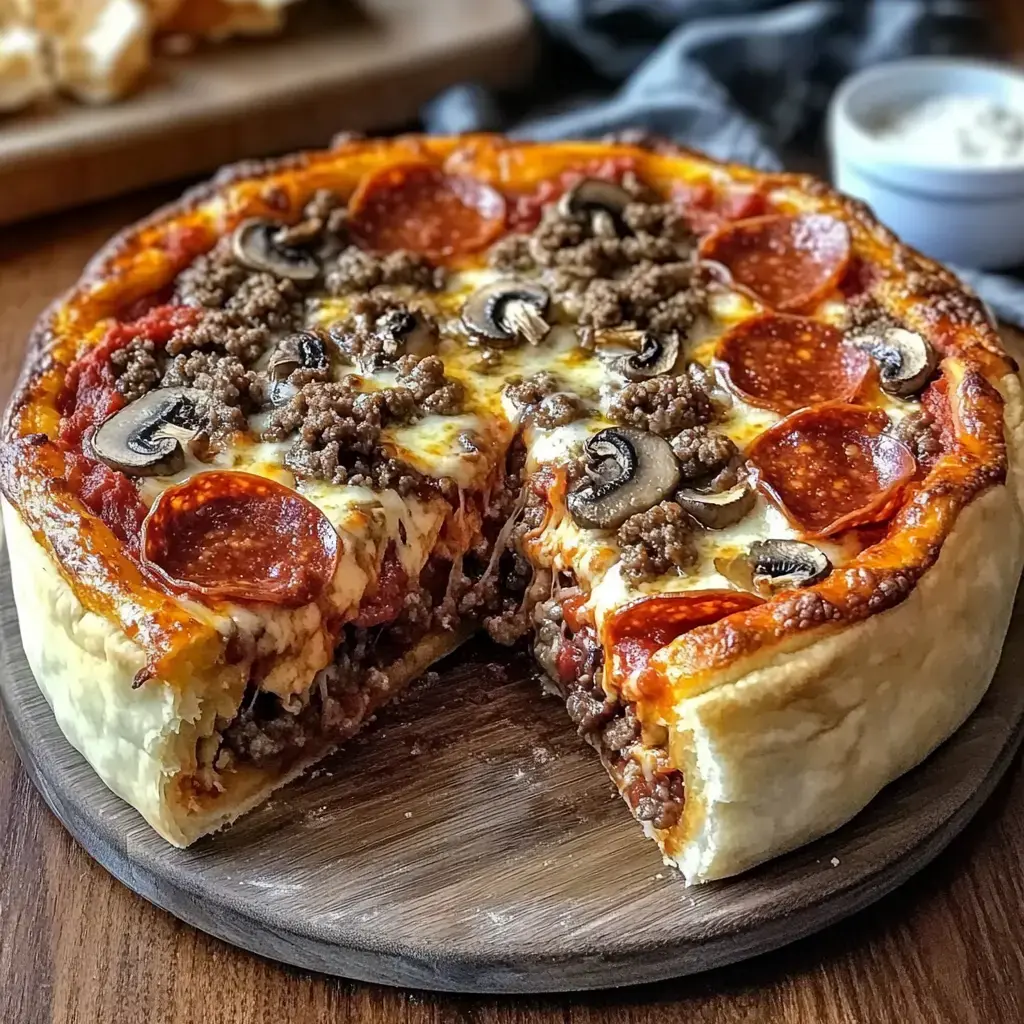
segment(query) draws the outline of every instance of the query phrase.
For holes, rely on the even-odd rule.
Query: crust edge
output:
[[[831,832],[860,812],[885,786],[921,762],[963,724],[985,693],[998,665],[1024,560],[1024,416],[1020,382],[1014,375],[1003,382],[1009,473],[1007,483],[990,488],[961,511],[936,561],[902,604],[788,653],[777,652],[765,665],[679,702],[670,734],[671,758],[684,774],[687,798],[684,818],[673,831],[648,830],[690,884],[734,875]]]
[[[80,281],[46,313],[33,332],[21,379],[8,408],[2,439],[10,443],[16,435],[19,412],[32,401],[32,381],[45,367],[58,313],[94,283],[107,277],[146,231],[174,222],[214,197],[226,195],[239,184],[267,185],[276,174],[313,174],[319,166],[351,158],[354,164],[383,155],[396,159],[420,153],[432,159],[459,159],[468,161],[486,177],[505,174],[504,162],[529,145],[493,135],[474,134],[439,138],[408,135],[385,141],[344,138],[334,149],[299,153],[275,160],[245,162],[222,169],[214,178],[186,192],[182,197],[116,235],[89,264]],[[664,161],[682,158],[712,172],[724,172],[737,181],[794,190],[825,211],[837,211],[845,217],[868,247],[885,255],[885,262],[899,265],[901,281],[909,268],[929,274],[950,290],[953,307],[965,305],[979,315],[980,305],[941,267],[900,243],[872,217],[864,205],[841,195],[808,175],[764,172],[714,160],[663,139],[642,136],[617,143],[641,157],[651,159],[654,176],[667,173]],[[945,346],[968,356],[994,378],[1009,366],[991,324],[959,319],[944,311],[940,322],[926,324],[930,338],[942,336]],[[743,644],[760,646],[767,636],[756,612],[735,615],[737,633],[724,644],[711,627],[702,627],[693,633],[697,667],[714,672],[719,667],[711,649],[739,658]],[[986,428],[998,413],[973,381],[964,410],[972,423]],[[566,159],[597,154],[602,143],[552,145]],[[998,471],[999,452],[987,448],[977,462],[982,473]],[[883,567],[895,578],[882,580],[887,586],[912,589],[916,580],[901,577],[897,567]],[[909,291],[904,299],[908,306],[930,308],[929,296]],[[849,605],[864,595],[829,595],[836,607]],[[943,530],[935,529],[936,548],[943,542]],[[880,294],[883,305],[894,305],[892,296]],[[30,500],[23,495],[7,495],[18,503]],[[968,482],[956,480],[953,486],[968,490]],[[793,640],[793,630],[787,630],[781,639]],[[548,145],[538,143],[536,152],[543,154]],[[162,657],[164,649],[154,649],[153,657]],[[888,607],[876,599],[871,607]],[[112,577],[111,586],[116,590],[119,583]]]
[[[269,769],[237,773],[233,785],[202,807],[185,798],[175,776],[194,767],[196,741],[212,733],[217,715],[232,717],[242,698],[245,680],[230,669],[174,686],[153,678],[140,690],[132,687],[135,674],[146,662],[146,652],[113,623],[83,607],[49,555],[5,499],[0,499],[23,647],[38,688],[48,702],[63,736],[89,763],[106,787],[136,809],[155,831],[174,846],[183,847],[230,824],[332,752],[348,737],[320,745],[308,756],[280,771]],[[386,670],[390,685],[377,694],[363,721],[469,636],[464,631],[431,635]]]

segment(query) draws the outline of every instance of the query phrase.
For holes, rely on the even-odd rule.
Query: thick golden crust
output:
[[[62,732],[113,792],[136,808],[149,824],[170,843],[181,847],[225,826],[263,802],[274,791],[329,754],[347,736],[337,735],[285,765],[265,768],[243,766],[222,776],[220,791],[198,791],[191,783],[199,739],[212,735],[218,718],[229,719],[235,715],[247,681],[240,667],[205,668],[179,680],[179,685],[132,687],[135,674],[146,665],[145,650],[109,620],[83,606],[11,505],[2,501],[3,518],[24,649],[37,683],[51,706]],[[465,639],[466,633],[450,632],[428,636],[386,670],[388,685],[376,689],[366,717],[404,689],[406,685]]]
[[[86,758],[110,789],[135,807],[158,833],[179,846],[186,841],[185,826],[171,797],[171,779],[195,767],[197,740],[213,732],[217,716],[233,717],[247,681],[241,669],[201,667],[194,673],[183,667],[174,686],[161,685],[132,688],[135,675],[146,666],[146,651],[106,616],[90,609],[78,599],[47,552],[33,541],[31,531],[16,511],[4,500],[3,517],[23,644],[30,667],[65,736]]]
[[[682,697],[674,710],[670,742],[671,757],[685,775],[686,812],[678,828],[655,835],[667,856],[679,865],[689,882],[732,875],[829,832],[859,812],[881,788],[920,762],[961,725],[983,696],[998,662],[1024,558],[1024,523],[1019,471],[1008,485],[993,486],[965,509],[944,542],[939,557],[902,604],[797,648],[777,649],[745,670],[723,673],[699,694]],[[1020,451],[1022,405],[1016,380],[1007,389],[1007,425],[1013,451]]]

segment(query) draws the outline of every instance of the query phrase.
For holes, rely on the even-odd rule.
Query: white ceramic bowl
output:
[[[925,99],[949,94],[983,96],[1024,112],[1024,75],[1006,66],[975,61],[940,58],[914,58],[870,68],[849,78],[834,94],[829,113],[829,142],[836,187],[867,202],[880,220],[907,242],[935,259],[973,267],[994,269],[1024,263],[1024,161],[996,166],[974,166],[939,162],[935,153],[905,154],[873,134],[887,114],[915,105]]]

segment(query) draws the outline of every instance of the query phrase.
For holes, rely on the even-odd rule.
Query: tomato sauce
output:
[[[116,388],[116,379],[110,362],[112,354],[139,337],[151,341],[158,346],[164,346],[177,329],[195,322],[199,315],[198,310],[184,306],[164,305],[155,307],[134,321],[116,323],[110,328],[102,341],[73,364],[68,370],[57,405],[62,417],[58,438],[69,449],[78,449],[87,430],[97,425],[124,406],[125,401]]]
[[[154,307],[130,322],[118,322],[111,327],[102,341],[73,364],[68,371],[56,406],[62,415],[57,440],[67,459],[69,485],[85,506],[112,530],[134,557],[139,551],[139,536],[146,509],[133,482],[125,475],[86,455],[82,450],[83,439],[88,432],[125,406],[125,399],[117,389],[111,355],[137,338],[144,338],[159,346],[165,345],[177,328],[196,322],[198,312],[190,307],[163,305]]]
[[[508,196],[508,208],[507,225],[510,232],[530,232],[539,224],[543,207],[557,198],[584,179],[593,178],[619,183],[627,173],[636,170],[636,160],[632,157],[611,157],[587,162],[577,168],[567,169],[554,178],[540,182],[532,192]]]
[[[126,546],[129,554],[134,557],[138,556],[141,527],[147,511],[132,481],[124,474],[113,470],[104,464],[76,452],[67,452],[66,457],[68,468],[68,484],[85,506],[105,524]]]
[[[365,628],[391,622],[397,617],[402,608],[405,596],[408,591],[408,574],[398,559],[394,544],[390,543],[382,561],[375,591],[363,599],[353,624],[358,627]]]

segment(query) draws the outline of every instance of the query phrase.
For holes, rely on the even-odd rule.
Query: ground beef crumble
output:
[[[341,198],[331,190],[319,188],[307,202],[297,223],[282,227],[276,238],[284,246],[313,248],[322,259],[335,255],[340,248],[347,233],[347,209]]]
[[[242,702],[242,709],[234,720],[223,724],[219,751],[214,762],[217,767],[224,767],[224,752],[228,751],[230,760],[264,766],[282,758],[300,755],[303,750],[328,737],[335,741],[352,735],[362,722],[372,698],[387,687],[387,676],[374,661],[374,650],[382,632],[345,627],[332,664],[320,672],[311,688],[287,703],[273,693],[259,691],[252,682]]]
[[[634,514],[619,527],[617,538],[621,553],[621,572],[624,578],[635,583],[659,577],[674,570],[687,570],[696,564],[697,553],[694,541],[692,521],[680,505],[671,501],[664,501],[645,512]]]
[[[294,330],[302,318],[302,294],[295,282],[265,273],[254,272],[249,274],[225,304],[224,309],[229,315],[233,314],[243,324],[276,330]]]
[[[503,390],[507,398],[539,427],[549,429],[569,424],[587,414],[587,407],[579,396],[562,390],[562,383],[556,375],[548,371],[541,371],[525,378],[518,376],[511,377]]]
[[[942,447],[939,431],[939,426],[933,415],[926,410],[920,409],[908,415],[893,427],[892,433],[909,448],[919,463],[927,464],[942,452]]]
[[[182,304],[224,312],[234,324],[276,329],[292,329],[301,316],[303,291],[295,282],[264,272],[254,271],[238,264],[233,255],[230,238],[224,238],[209,253],[200,256],[179,274],[175,284],[175,299]]]
[[[465,394],[463,384],[446,376],[443,361],[436,355],[421,357],[407,355],[399,358],[396,364],[398,372],[396,380],[398,387],[408,389],[421,410],[426,413],[453,415],[462,411]]]
[[[376,432],[385,424],[411,422],[417,412],[413,396],[405,390],[387,389],[371,392],[363,392],[361,378],[350,375],[339,381],[307,385],[300,390],[289,404],[275,413],[264,435],[266,439],[280,441],[297,431],[304,437],[316,435],[325,440],[350,440],[358,451],[368,452],[370,447],[359,440],[364,433],[368,441],[376,440]]]
[[[446,275],[443,269],[434,266],[421,255],[401,250],[381,255],[372,254],[353,246],[348,246],[340,254],[334,264],[326,269],[325,284],[330,295],[339,296],[366,292],[383,287],[409,286],[414,289],[436,290],[444,287]]]
[[[531,254],[531,235],[514,233],[505,235],[491,247],[488,253],[488,260],[491,267],[503,273],[514,275],[534,271],[537,266]]]
[[[177,330],[166,345],[166,352],[169,357],[192,353],[198,350],[223,353],[236,357],[246,365],[253,363],[263,354],[271,339],[271,333],[267,326],[241,321],[235,315],[222,311],[211,311],[196,323]]]
[[[738,453],[736,445],[725,435],[708,430],[706,426],[701,425],[684,429],[671,439],[672,447],[679,461],[682,480],[686,482],[697,482],[719,474],[735,459]]]
[[[160,365],[153,342],[137,337],[120,349],[114,351],[111,355],[110,359],[116,378],[116,387],[128,403],[141,397],[157,385],[160,380]]]
[[[584,329],[635,328],[664,332],[688,330],[706,305],[706,292],[695,276],[692,265],[684,263],[649,265],[641,263],[629,270],[622,278],[594,280],[583,295],[579,313],[579,322]]]
[[[244,362],[236,356],[195,351],[175,356],[168,364],[163,379],[163,386],[177,386],[194,387],[205,392],[209,400],[208,408],[209,432],[214,438],[222,433],[247,429],[247,415],[257,410],[264,400],[266,376],[246,368]]]
[[[506,396],[517,408],[525,410],[536,406],[543,399],[559,391],[561,386],[559,378],[552,372],[543,370],[524,378],[520,375],[516,375],[510,378],[503,389]]]
[[[587,411],[585,405],[578,396],[568,393],[558,393],[542,399],[536,408],[533,418],[534,423],[539,427],[546,429],[551,429],[569,424],[585,415]]]
[[[343,360],[360,366],[369,372],[391,363],[404,354],[418,354],[407,350],[415,347],[419,354],[427,354],[421,350],[435,347],[438,333],[436,322],[426,311],[380,293],[353,298],[346,317],[332,324],[329,330],[330,336]]]
[[[580,736],[599,752],[637,819],[650,822],[658,829],[668,829],[678,822],[685,805],[684,781],[680,772],[672,768],[665,749],[646,741],[634,707],[608,695],[603,686],[603,661],[601,649],[592,630],[585,628],[575,635],[566,635],[556,597],[541,608],[536,636],[535,657],[546,669],[566,700],[566,709]],[[557,667],[566,648],[572,653],[573,677],[568,679]],[[644,743],[643,767],[631,754],[638,743]]]
[[[404,356],[398,361],[397,387],[365,392],[360,377],[350,375],[337,382],[314,382],[301,387],[291,400],[273,414],[263,434],[265,440],[282,441],[298,434],[286,457],[286,464],[298,474],[337,483],[363,483],[379,487],[391,487],[408,494],[423,482],[421,475],[407,465],[387,456],[381,446],[381,432],[387,426],[407,424],[428,413],[453,414],[462,408],[463,386],[445,376],[443,362],[437,357]]]
[[[539,224],[530,235],[510,235],[498,242],[488,253],[491,266],[507,274],[538,273],[551,288],[555,301],[573,311],[584,330],[600,330],[614,327],[686,331],[706,306],[707,292],[694,260],[695,238],[684,216],[671,204],[662,202],[631,175],[621,183],[635,198],[624,208],[616,233],[595,232],[594,222],[585,214],[565,213],[556,202],[544,208]]]
[[[221,310],[251,272],[236,262],[230,252],[230,245],[223,241],[208,253],[197,257],[190,266],[181,271],[176,281],[175,292],[177,299],[185,305]]]
[[[688,375],[674,377],[664,376],[628,384],[609,402],[608,417],[619,423],[666,436],[674,435],[685,429],[708,424],[714,419],[714,408],[708,394]]]

